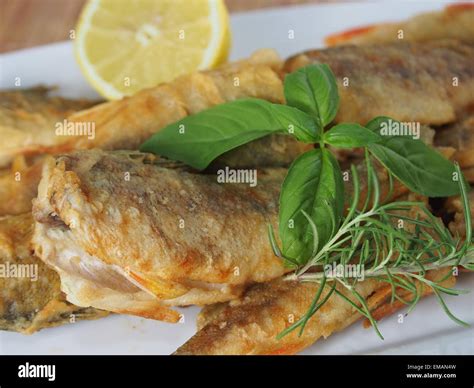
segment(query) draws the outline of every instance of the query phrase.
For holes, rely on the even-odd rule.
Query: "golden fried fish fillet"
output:
[[[381,45],[355,46],[339,46],[327,49],[310,51],[295,56],[287,60],[283,68],[284,72],[292,72],[303,66],[314,63],[324,63],[329,65],[337,77],[340,97],[340,107],[335,122],[356,122],[364,124],[375,116],[384,115],[404,122],[417,122],[428,125],[440,125],[453,122],[461,118],[463,113],[474,106],[474,44],[470,44],[453,41],[431,41],[423,43],[389,43]]]
[[[149,154],[92,150],[78,152],[46,160],[37,198],[34,202],[34,215],[37,222],[34,235],[35,251],[44,261],[57,270],[69,301],[80,306],[91,306],[121,313],[127,313],[169,321],[177,321],[180,314],[166,306],[195,304],[202,305],[236,298],[247,283],[267,281],[278,277],[287,271],[279,258],[275,257],[267,237],[267,224],[277,225],[279,189],[286,173],[284,168],[258,169],[258,183],[254,188],[246,184],[218,183],[215,175],[205,175],[185,171],[182,167],[170,168],[170,162],[162,161]]]
[[[51,89],[42,86],[29,89],[8,90],[0,92],[0,137],[2,141],[0,148],[0,166],[7,166],[17,154],[42,153],[41,148],[55,145],[60,138],[55,133],[55,124],[62,121],[74,112],[88,108],[98,102],[82,99],[78,100],[68,99],[51,95]]]
[[[282,331],[302,317],[309,308],[319,286],[318,284],[277,279],[271,282],[254,285],[247,290],[241,299],[204,307],[198,319],[198,332],[173,354],[178,355],[277,355],[294,354],[310,346],[317,341],[345,328],[361,318],[361,314],[353,307],[336,294],[332,294],[326,303],[308,322],[301,336],[298,336],[298,329],[280,339],[276,338]],[[356,284],[356,290],[365,298],[370,310],[375,312],[379,307],[387,305],[387,284],[376,280],[368,279]],[[433,271],[429,277],[433,280],[440,280],[448,273],[444,270]],[[359,306],[359,302],[343,286],[337,289]],[[453,287],[456,279],[452,276],[441,283],[447,287]],[[330,288],[328,283],[321,296],[322,300]]]
[[[30,246],[34,223],[31,212],[19,215],[0,217],[0,330],[9,330],[30,334],[43,328],[52,327],[78,320],[99,318],[108,315],[107,312],[89,308],[80,308],[67,302],[64,295],[60,289],[60,279],[56,272],[50,268],[33,254]]]
[[[386,23],[356,28],[344,32],[331,35],[326,38],[326,44],[330,46],[344,44],[353,44],[357,45],[368,44],[372,44],[393,43],[401,40],[411,42],[425,42],[431,40],[448,39],[456,39],[468,43],[474,43],[474,4],[462,3],[449,5],[442,11],[437,11],[420,14],[406,21],[397,23]],[[400,39],[400,31],[403,35]]]

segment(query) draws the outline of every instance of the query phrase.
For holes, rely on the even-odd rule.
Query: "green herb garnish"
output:
[[[353,123],[341,123],[325,130],[335,119],[340,104],[336,80],[329,67],[323,64],[307,66],[287,75],[284,81],[284,92],[287,105],[274,104],[258,99],[243,99],[219,105],[185,118],[162,129],[143,144],[141,150],[181,161],[197,169],[205,169],[214,159],[228,151],[251,141],[276,133],[292,136],[302,142],[315,144],[316,148],[301,155],[291,164],[281,190],[279,208],[279,237],[282,247],[278,247],[273,231],[269,228],[270,241],[275,252],[286,264],[295,268],[294,278],[319,282],[321,286],[307,314],[286,331],[302,328],[333,292],[345,299],[376,325],[362,297],[355,292],[348,279],[326,279],[324,272],[318,271],[327,263],[349,264],[355,261],[369,268],[368,275],[391,283],[393,288],[393,298],[397,298],[394,288],[399,287],[413,291],[415,305],[419,297],[414,279],[431,287],[444,306],[440,293],[458,293],[459,291],[446,289],[424,277],[428,269],[460,265],[473,270],[472,235],[469,229],[464,246],[421,204],[413,202],[401,202],[385,203],[380,197],[380,187],[370,159],[374,156],[392,175],[414,192],[431,197],[449,196],[461,193],[468,211],[467,188],[459,168],[419,140],[404,136],[381,136],[381,124],[396,121],[386,117],[377,117],[364,126]],[[327,145],[338,148],[365,147],[366,154],[369,194],[363,209],[357,209],[360,193],[357,171],[352,167],[354,194],[347,215],[343,218],[345,197],[341,168]],[[392,223],[395,216],[417,227],[414,233],[396,228]],[[335,286],[338,281],[353,292],[359,306],[339,292]],[[396,212],[408,212],[416,207],[424,216],[417,220]],[[332,288],[320,302],[322,288],[332,281]]]
[[[319,309],[324,303],[317,303],[327,282],[333,282],[333,286],[326,295],[334,292],[352,304],[354,303],[335,288],[336,284],[343,285],[362,305],[355,308],[371,322],[377,333],[382,337],[373,318],[362,297],[354,287],[358,279],[353,276],[328,276],[326,269],[337,265],[348,266],[358,265],[362,267],[364,279],[377,279],[392,285],[392,301],[396,299],[409,306],[410,312],[421,298],[421,291],[415,282],[432,289],[448,316],[461,325],[469,325],[455,317],[450,311],[442,298],[442,294],[459,295],[468,291],[445,288],[438,283],[425,278],[426,272],[433,269],[462,267],[474,270],[474,247],[472,243],[472,223],[469,209],[467,188],[461,178],[458,182],[460,188],[466,222],[466,236],[464,242],[459,236],[453,237],[447,227],[428,210],[423,202],[408,201],[386,202],[381,196],[380,186],[369,156],[366,155],[369,166],[367,173],[371,186],[372,198],[361,209],[357,208],[360,195],[360,185],[357,170],[353,165],[354,193],[348,213],[337,232],[333,236],[308,262],[287,278],[295,280],[316,282],[320,284],[317,295],[305,315],[280,334],[280,337],[298,328],[302,332],[307,322]],[[395,291],[396,287],[406,290],[412,294],[411,301],[399,297]],[[307,217],[310,227],[317,228],[312,219]],[[405,223],[403,229],[398,226],[400,219]],[[460,166],[456,166],[457,172],[461,175]],[[417,216],[409,216],[411,212],[415,212]]]

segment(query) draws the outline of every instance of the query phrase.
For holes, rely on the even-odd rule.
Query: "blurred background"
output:
[[[0,53],[60,41],[67,40],[69,32],[74,26],[85,0],[0,0]],[[263,8],[310,3],[330,3],[341,2],[337,0],[225,0],[230,13]]]

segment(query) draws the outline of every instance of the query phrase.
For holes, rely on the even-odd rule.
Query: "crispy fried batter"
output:
[[[16,155],[15,162],[0,175],[0,214],[17,214],[31,210],[31,200],[36,194],[42,163],[42,157],[27,162],[23,154],[31,155],[46,152],[56,153],[64,149],[99,146],[106,148],[135,148],[147,137],[166,124],[219,103],[243,97],[258,97],[273,101],[282,102],[282,84],[277,72],[282,63],[272,50],[258,52],[248,60],[226,65],[218,70],[193,74],[179,78],[171,84],[151,89],[119,102],[107,103],[75,115],[70,119],[86,122],[91,121],[97,124],[97,137],[91,142],[80,136],[72,140],[55,136],[51,125],[72,113],[77,105],[74,101],[49,96],[46,88],[14,92],[7,92],[2,95],[2,110],[0,114],[4,126],[0,128],[0,133],[11,138],[8,149],[3,150],[6,162]],[[283,136],[271,136],[227,154],[214,163],[211,168],[223,165],[236,166],[261,165],[287,165],[300,153],[310,147]],[[141,315],[161,316],[164,320],[176,320],[177,315],[162,308],[152,312],[142,308]],[[217,298],[227,298],[240,292],[240,286],[207,292]],[[151,287],[159,283],[159,279],[147,280],[134,273],[134,282],[144,283]],[[179,296],[181,289],[170,282],[161,285],[169,295],[174,286]],[[123,303],[122,312],[141,309],[136,301],[133,306]],[[197,297],[195,292],[188,292],[190,302]],[[82,109],[92,104],[84,102],[77,103]],[[191,281],[186,284],[188,290],[196,287]],[[31,132],[37,127],[41,130],[32,137]],[[23,284],[18,283],[17,287],[19,291]],[[56,314],[52,311],[52,320]]]

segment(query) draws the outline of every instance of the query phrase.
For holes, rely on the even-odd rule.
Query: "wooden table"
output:
[[[68,38],[69,33],[74,26],[85,0],[0,0],[0,53],[69,39]],[[328,0],[225,0],[230,12],[242,11],[275,6],[309,3],[315,3],[332,2]]]

